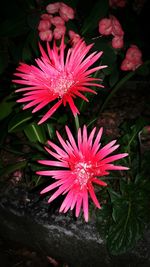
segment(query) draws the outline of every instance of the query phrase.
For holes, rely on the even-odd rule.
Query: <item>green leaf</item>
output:
[[[111,254],[115,255],[119,254],[124,253],[128,250],[132,248],[133,248],[137,241],[141,236],[141,222],[136,219],[138,218],[135,217],[131,207],[129,203],[128,209],[127,207],[124,211],[123,209],[122,215],[118,221],[116,223],[112,224],[109,230],[107,241],[107,243],[109,250],[111,253]]]
[[[111,189],[109,189],[110,196],[112,204],[112,214],[113,220],[108,231],[107,242],[108,248],[111,254],[115,254],[113,255],[124,253],[128,250],[134,247],[138,239],[141,237],[144,226],[144,214],[146,200],[145,202],[144,198],[144,194],[141,194],[142,189],[136,187],[134,183],[130,183],[128,184],[124,181],[121,185],[122,194],[117,193]]]
[[[109,81],[110,87],[112,87],[118,82],[119,78],[119,72],[116,66],[112,69],[111,75],[110,73]]]
[[[54,126],[51,122],[51,124],[49,123],[47,124],[46,124],[48,132],[49,138],[52,139],[53,139],[54,135],[55,135],[55,131]]]
[[[16,105],[16,102],[13,100],[11,95],[9,96],[4,98],[0,104],[1,109],[0,116],[0,120],[4,119],[5,118],[12,112],[12,108]]]
[[[15,132],[22,130],[28,123],[30,119],[31,121],[32,116],[31,113],[30,113],[26,111],[22,111],[21,113],[17,113],[11,120],[8,125],[8,132],[10,132],[8,133]]]
[[[98,1],[94,4],[92,9],[90,13],[87,17],[84,22],[83,28],[81,29],[82,35],[84,35],[88,33],[93,31],[93,29],[98,28],[98,23],[100,19],[106,16],[109,8],[108,1],[109,0],[104,0],[102,1]]]
[[[44,126],[42,125],[37,125],[36,123],[32,123],[30,124],[24,128],[24,131],[26,135],[31,142],[35,142],[36,144],[36,142],[45,143],[47,139],[46,137],[45,130]]]

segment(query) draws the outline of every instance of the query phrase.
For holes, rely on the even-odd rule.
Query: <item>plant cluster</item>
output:
[[[92,218],[94,218],[100,230],[104,225],[108,248],[112,254],[123,253],[134,246],[136,242],[141,236],[149,219],[149,190],[150,186],[148,165],[149,159],[149,151],[142,151],[142,137],[149,134],[148,122],[143,118],[125,122],[119,126],[120,133],[119,138],[120,150],[117,154],[113,153],[119,146],[114,139],[102,132],[103,128],[98,126],[97,121],[108,105],[114,94],[130,79],[135,75],[149,75],[149,61],[142,53],[143,46],[140,42],[140,33],[133,32],[124,14],[132,14],[138,24],[138,15],[135,11],[132,1],[89,1],[86,8],[79,0],[62,2],[48,1],[5,1],[2,10],[7,11],[7,19],[2,15],[0,23],[1,38],[0,43],[1,102],[1,115],[2,129],[0,135],[0,142],[2,150],[14,154],[17,161],[7,166],[1,157],[1,175],[12,174],[17,175],[16,184],[24,178],[28,188],[41,188],[40,193],[48,193],[50,203],[61,196],[63,197],[59,212],[74,214],[76,218],[83,213],[86,222]],[[9,2],[11,13],[6,9]]]

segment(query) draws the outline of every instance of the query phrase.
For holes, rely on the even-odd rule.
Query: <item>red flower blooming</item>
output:
[[[48,56],[43,48],[39,45],[42,57],[35,60],[37,65],[38,66],[29,65],[24,63],[20,63],[20,65],[17,69],[15,76],[20,77],[12,82],[28,86],[23,88],[16,90],[16,92],[24,92],[23,97],[16,102],[25,103],[30,102],[23,107],[23,109],[31,108],[35,106],[32,112],[36,112],[40,110],[44,107],[48,105],[53,101],[55,101],[55,103],[48,111],[39,122],[39,124],[47,120],[58,108],[62,103],[65,107],[67,103],[68,103],[75,117],[75,115],[80,112],[75,105],[73,99],[79,97],[87,101],[89,100],[82,94],[85,92],[97,93],[93,90],[88,88],[87,86],[91,86],[104,87],[96,82],[101,80],[90,77],[91,74],[107,66],[99,66],[89,69],[101,56],[103,52],[94,52],[89,55],[87,55],[94,44],[91,44],[86,46],[84,41],[79,41],[75,47],[69,49],[66,56],[66,61],[64,58],[64,53],[65,47],[64,42],[64,38],[62,38],[60,49],[57,48],[55,42],[52,50],[47,42],[47,46]]]
[[[118,160],[127,156],[129,154],[125,153],[117,154],[118,155],[107,156],[117,149],[120,145],[115,145],[116,140],[110,142],[106,145],[100,149],[100,141],[102,134],[103,129],[101,127],[95,138],[96,126],[92,131],[88,137],[86,125],[83,128],[82,132],[80,128],[78,131],[77,143],[68,127],[66,125],[66,129],[68,140],[64,141],[60,134],[56,132],[59,141],[63,148],[61,148],[52,142],[48,140],[48,144],[52,149],[52,150],[46,147],[45,148],[48,153],[58,160],[39,160],[38,163],[54,167],[61,167],[66,169],[60,170],[54,170],[56,169],[38,171],[37,174],[42,175],[48,176],[52,176],[56,181],[41,191],[41,194],[45,193],[53,189],[58,188],[53,194],[48,201],[49,203],[51,202],[60,195],[67,194],[60,208],[60,212],[67,212],[70,208],[72,211],[76,205],[75,212],[76,217],[78,217],[82,206],[83,208],[85,221],[88,221],[88,192],[96,207],[101,208],[97,198],[95,194],[93,184],[96,184],[100,186],[107,186],[106,182],[105,182],[98,178],[103,176],[108,175],[110,170],[126,170],[129,168],[115,165],[111,162]]]

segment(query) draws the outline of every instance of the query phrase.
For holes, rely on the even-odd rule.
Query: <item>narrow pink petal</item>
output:
[[[39,193],[42,194],[43,194],[48,192],[57,187],[61,185],[62,182],[60,181],[58,181],[48,186]]]
[[[52,166],[59,167],[68,167],[68,163],[66,162],[55,161],[47,160],[38,160],[38,163],[40,163],[44,165]]]
[[[40,51],[43,57],[44,58],[48,60],[49,62],[49,59],[43,48],[39,42],[39,45]]]
[[[100,150],[97,154],[97,156],[99,159],[99,160],[104,158],[103,154],[104,156],[107,150],[108,151],[112,146],[113,148],[113,146],[116,142],[116,140],[114,140],[110,142],[102,148]]]
[[[61,186],[49,199],[48,202],[49,203],[53,201],[55,199],[60,195],[61,195],[64,190],[64,187]]]
[[[89,102],[89,101],[84,95],[77,91],[76,90],[75,95],[81,98],[87,102]]]
[[[102,65],[104,66],[99,66],[91,69],[85,72],[85,75],[89,75],[92,74],[92,73],[102,69],[108,67],[107,65]]]
[[[92,154],[95,154],[97,151],[99,147],[98,146],[99,142],[100,142],[103,131],[103,128],[101,127],[94,142],[93,144],[92,151],[91,149]]]
[[[61,40],[60,51],[60,63],[63,70],[64,70],[64,51],[65,47],[64,42],[64,35],[63,35]]]
[[[98,158],[97,156],[98,160],[100,160],[104,158],[108,155],[112,153],[114,151],[120,146],[118,145],[116,145],[111,147],[107,149],[102,150],[104,149],[102,148],[97,154]]]
[[[62,156],[61,155],[56,153],[49,149],[50,148],[45,147],[45,150],[51,155],[55,158],[59,160],[63,159],[62,158]]]
[[[91,92],[89,93],[97,94],[97,92],[89,88],[83,87],[83,85],[79,84],[78,86],[78,90],[86,92]]]
[[[81,209],[82,201],[82,196],[79,194],[78,194],[76,202],[76,209],[75,213],[76,217],[78,217]]]
[[[37,86],[31,86],[33,87],[28,87],[22,88],[15,90],[16,94],[17,92],[28,91],[32,91],[33,90],[34,91],[41,90],[41,87]],[[14,79],[13,82],[15,82]]]
[[[85,221],[88,222],[88,193],[86,188],[84,189],[83,198],[83,209]]]
[[[38,105],[37,104],[36,108],[33,109],[32,113],[34,113],[38,111],[47,105],[51,102],[49,99],[46,99],[46,100],[42,102]]]
[[[65,206],[70,207],[72,202],[73,192],[71,191],[70,190],[63,202],[59,210],[61,212],[67,207]],[[68,204],[70,205],[67,205]]]
[[[76,194],[78,193],[74,193],[73,201],[72,201],[70,210],[73,210],[76,204],[78,195]]]
[[[77,116],[75,115],[80,114],[79,110],[77,108],[74,103],[73,99],[70,97],[68,97],[67,101],[74,116]]]
[[[88,144],[90,148],[92,145],[93,139],[95,134],[96,128],[95,126],[90,134],[88,140]]]
[[[106,170],[129,170],[129,168],[128,167],[120,166],[116,166],[112,164],[107,164],[106,166]]]
[[[101,164],[104,164],[112,162],[123,158],[129,155],[127,154],[129,153],[122,153],[120,154],[114,155],[104,159],[101,161]]]
[[[67,153],[62,149],[58,146],[49,140],[48,142],[47,142],[49,146],[50,146],[59,154],[61,154],[59,155],[63,158],[67,157]],[[51,156],[53,154],[49,151],[51,150],[48,150],[46,147],[45,149],[50,152]]]
[[[95,194],[94,189],[91,183],[89,183],[88,186],[89,193],[91,197],[91,198],[96,206],[97,208],[101,208],[101,207]]]
[[[56,132],[57,136],[60,143],[67,153],[69,154],[73,151],[71,150],[70,149],[67,145],[66,143],[61,136],[57,130]]]
[[[62,103],[62,100],[60,100],[48,111],[38,123],[38,125],[41,124],[51,117],[53,113],[57,110]]]
[[[101,186],[107,186],[107,183],[103,181],[96,178],[93,178],[92,181],[93,182]]]
[[[78,152],[78,148],[76,144],[75,140],[68,126],[65,126],[68,137],[72,147],[73,147],[76,152]]]
[[[81,128],[79,128],[78,131],[78,146],[81,151],[82,144],[82,141]]]

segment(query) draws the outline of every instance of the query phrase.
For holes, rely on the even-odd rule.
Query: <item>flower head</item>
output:
[[[125,59],[122,61],[120,69],[124,71],[136,70],[139,66],[143,64],[142,57],[142,53],[139,48],[135,45],[131,45],[126,52]]]
[[[87,86],[91,86],[104,87],[96,82],[101,80],[90,77],[91,74],[107,66],[99,66],[90,68],[101,56],[103,52],[93,52],[89,55],[88,53],[94,44],[91,44],[86,46],[84,41],[80,40],[74,47],[69,49],[65,60],[64,54],[65,46],[64,42],[64,38],[62,38],[60,49],[57,48],[55,43],[52,50],[47,42],[47,49],[48,53],[45,52],[41,45],[39,45],[42,56],[35,60],[37,66],[20,63],[20,65],[17,69],[15,75],[20,78],[13,80],[13,82],[27,86],[16,90],[16,92],[23,92],[23,97],[16,102],[25,103],[23,109],[28,109],[34,106],[33,113],[38,111],[52,102],[55,101],[55,103],[42,118],[38,124],[42,123],[48,119],[58,108],[62,103],[65,107],[67,103],[68,103],[74,115],[75,116],[79,111],[76,106],[73,99],[79,97],[88,102],[88,100],[83,93],[86,92],[97,93]]]
[[[65,142],[59,133],[60,132],[56,132],[59,141],[62,147],[61,148],[52,142],[48,140],[48,144],[50,148],[46,147],[45,150],[57,160],[39,160],[38,162],[42,164],[56,168],[56,167],[60,167],[64,169],[54,170],[56,169],[38,171],[37,174],[41,175],[52,176],[56,181],[41,191],[41,194],[45,193],[54,189],[59,188],[53,194],[48,201],[49,203],[55,199],[60,195],[67,194],[60,208],[60,212],[66,212],[70,209],[72,210],[75,208],[76,217],[78,217],[82,206],[83,209],[85,221],[88,221],[88,194],[89,194],[94,203],[100,209],[100,205],[95,193],[94,190],[93,184],[96,184],[100,186],[107,186],[106,182],[98,178],[103,176],[108,175],[110,170],[126,170],[129,168],[115,165],[111,162],[118,160],[127,156],[129,154],[125,153],[107,156],[117,149],[120,145],[115,145],[116,140],[110,142],[106,145],[100,149],[100,141],[102,134],[103,129],[101,128],[95,137],[96,127],[94,128],[88,136],[87,129],[85,125],[83,128],[83,132],[80,128],[78,131],[77,142],[75,140],[69,128],[66,125],[66,131],[68,138]]]

